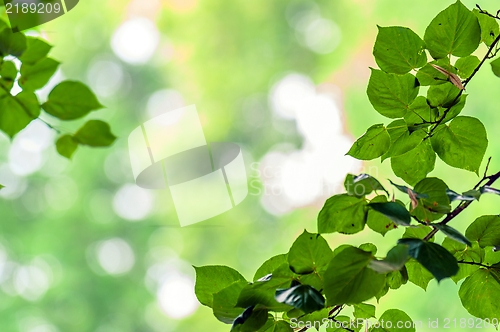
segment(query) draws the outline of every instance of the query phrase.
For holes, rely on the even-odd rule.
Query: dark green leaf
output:
[[[368,227],[384,236],[389,231],[397,228],[397,226],[386,216],[371,209],[369,209],[367,215],[366,224]],[[369,203],[382,203],[387,202],[387,196],[380,195],[372,199]]]
[[[276,291],[275,298],[278,302],[286,304],[294,307],[301,310],[306,313],[311,313],[311,312],[323,309],[325,305],[325,300],[322,294],[312,287],[307,285],[297,285],[288,289],[280,289]]]
[[[212,307],[213,303],[213,296],[217,293],[234,283],[240,281],[245,281],[245,279],[238,271],[226,266],[203,266],[201,267],[194,267],[196,271],[196,276],[195,293],[200,303],[206,306]]]
[[[404,116],[407,112],[409,107],[418,95],[419,87],[418,82],[414,76],[410,74],[400,75],[388,73],[378,70],[372,69],[367,91],[369,99],[374,108],[381,114],[389,118],[399,118]]]
[[[442,231],[445,235],[454,240],[467,245],[472,245],[470,241],[462,234],[458,231],[450,226],[441,224],[434,224],[433,226]]]
[[[52,46],[48,44],[44,41],[40,39],[31,37],[26,37],[27,44],[27,48],[20,58],[21,62],[24,64],[34,64],[38,61],[47,56],[52,47]]]
[[[4,28],[0,33],[0,54],[4,56],[9,55],[20,56],[25,50],[27,46],[26,38],[24,34],[20,32],[15,33],[9,28]]]
[[[391,167],[395,174],[409,184],[413,185],[424,178],[433,170],[435,165],[436,155],[429,140],[424,140],[413,149],[399,156],[393,157],[391,159]]]
[[[86,145],[94,147],[101,147],[110,146],[115,141],[116,137],[112,134],[110,130],[110,126],[106,123],[102,121],[98,120],[89,120],[78,130],[74,136],[75,141],[76,141],[80,144]]]
[[[477,18],[478,18],[481,30],[481,42],[484,42],[488,46],[490,46],[498,36],[500,33],[499,25],[496,19],[492,18],[485,14],[481,14],[478,9],[473,9],[473,11]]]
[[[382,260],[372,260],[369,265],[369,267],[376,271],[380,273],[386,273],[394,271],[398,271],[402,269],[408,260],[410,256],[409,255],[409,247],[406,245],[397,245],[388,252],[387,257]]]
[[[405,207],[395,202],[388,202],[384,203],[371,203],[367,205],[381,214],[382,213],[396,224],[405,226],[409,226],[411,221],[411,217],[409,212]]]
[[[103,107],[98,101],[90,89],[82,83],[73,81],[64,81],[56,86],[50,93],[49,96],[48,101],[42,105],[43,109],[48,113],[63,120],[71,120],[83,117],[92,111]]]
[[[376,309],[374,305],[364,303],[360,303],[358,304],[354,304],[353,306],[354,310],[353,314],[355,318],[363,318],[367,319],[370,318],[375,317]]]
[[[440,245],[430,242],[423,241],[418,239],[413,239],[403,238],[398,241],[398,243],[409,245],[409,255],[415,259],[434,275],[438,282],[445,278],[450,277],[458,273],[459,267],[456,258]]]
[[[251,306],[250,306],[239,316],[234,320],[231,330],[231,332],[254,332],[258,330],[265,325],[268,320],[268,311],[261,309],[257,309]]]
[[[337,232],[347,234],[353,234],[362,231],[364,228],[366,220],[366,216],[365,207],[367,203],[364,198],[358,198],[345,194],[340,195],[336,195],[328,199],[319,214],[318,219],[318,229],[319,233],[330,233]]]
[[[367,300],[373,297],[382,290],[385,284],[385,276],[376,272],[367,266],[373,258],[372,254],[354,247],[347,247],[332,259],[325,274],[325,285],[324,292],[327,298],[328,305],[349,304],[356,304]]]
[[[345,179],[344,186],[348,194],[352,196],[361,197],[368,195],[374,191],[380,190],[385,191],[388,195],[388,193],[378,180],[371,176],[367,174],[362,174],[355,176],[351,174],[348,174]]]
[[[476,50],[479,45],[481,38],[481,31],[477,17],[459,1],[458,1],[438,14],[431,22],[427,28],[424,36],[424,40],[427,48],[434,59],[444,58],[451,54],[458,57],[463,57],[469,55]]]
[[[460,58],[456,61],[455,66],[458,70],[458,72],[459,76],[465,79],[472,75],[472,74],[476,68],[480,63],[480,59],[475,56],[471,55],[466,57]]]
[[[479,169],[488,144],[487,134],[484,125],[477,118],[463,116],[459,116],[452,120],[450,124],[438,127],[431,140],[433,149],[445,163],[451,166],[474,172],[478,174]]]
[[[212,307],[214,316],[220,321],[228,324],[232,324],[237,317],[242,314],[243,309],[236,307],[237,302],[239,295],[244,287],[248,284],[246,281],[236,281],[227,287],[213,295],[213,305]]]
[[[332,257],[332,251],[324,238],[319,234],[311,234],[304,230],[304,231],[296,240],[291,247],[288,256],[288,262],[292,271],[298,274],[307,274],[326,268]]]
[[[379,30],[373,51],[374,56],[377,63],[382,70],[389,73],[403,74],[407,73],[411,70],[417,68],[422,67],[426,62],[425,44],[421,38],[409,28],[394,26],[396,27],[378,27]]]
[[[44,87],[56,71],[60,63],[50,58],[44,58],[32,65],[23,64],[21,67],[21,76],[19,80],[19,85],[24,89],[33,91]]]
[[[406,266],[402,266],[401,270],[389,272],[387,275],[386,279],[387,285],[388,285],[390,289],[398,289],[403,285],[407,283],[409,278],[408,276],[408,272]]]
[[[59,154],[69,159],[71,159],[71,158],[73,154],[76,150],[78,146],[78,144],[73,138],[71,135],[62,135],[56,142],[56,148]]]
[[[443,121],[442,122],[443,124],[451,120],[460,114],[464,107],[466,102],[467,98],[468,95],[464,94],[463,93],[457,103],[450,108],[448,109],[439,108],[440,110],[440,116],[444,114],[444,112],[447,112],[445,117]]]
[[[378,124],[370,127],[365,134],[358,139],[353,145],[347,154],[357,159],[362,160],[371,160],[379,157],[388,151],[390,144],[390,136],[386,128],[382,124]]]
[[[494,269],[479,269],[466,279],[459,289],[459,296],[464,307],[470,314],[480,318],[492,320],[500,320],[500,312],[498,309],[498,301],[500,297],[500,274],[498,270]]]
[[[446,192],[448,186],[441,179],[435,178],[425,178],[415,185],[414,190],[419,193],[427,195],[418,199],[418,205],[411,213],[421,220],[428,221],[433,221],[441,218],[445,214],[451,211],[450,201]]]
[[[384,324],[376,325],[369,330],[371,332],[416,332],[415,325],[409,316],[404,312],[400,310],[396,309],[390,309],[384,312],[384,313],[379,319],[380,322],[384,321]]]
[[[500,216],[496,215],[486,215],[478,218],[468,227],[465,234],[468,239],[472,241],[478,241],[479,245],[483,248],[490,246],[496,246],[500,245]]]

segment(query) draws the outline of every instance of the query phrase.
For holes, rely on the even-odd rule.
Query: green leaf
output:
[[[432,230],[432,227],[421,225],[417,225],[419,226],[414,226],[406,228],[402,238],[420,239],[424,239]],[[434,237],[429,240],[430,242],[434,241]]]
[[[425,31],[424,40],[429,51],[432,57],[436,59],[446,57],[450,54],[459,57],[467,56],[476,50],[479,45],[481,38],[481,31],[477,17],[459,1],[458,1],[438,14],[431,22]]]
[[[370,101],[374,108],[381,114],[389,118],[399,118],[404,116],[407,112],[409,107],[418,95],[419,88],[419,84],[415,76],[410,74],[400,75],[389,73],[374,69],[371,69],[371,74],[367,90],[367,93]]]
[[[347,154],[357,159],[362,160],[371,160],[379,157],[388,151],[390,144],[391,139],[389,134],[386,128],[381,124],[377,124],[370,127],[365,134],[356,141],[348,152]]]
[[[487,46],[491,46],[491,45],[500,33],[499,23],[495,19],[484,14],[481,14],[478,9],[473,9],[473,12],[476,16],[478,18],[481,30],[481,42],[484,42]]]
[[[447,194],[448,186],[441,179],[435,178],[425,178],[415,185],[414,190],[419,193],[427,195],[418,199],[418,205],[411,213],[421,220],[428,221],[433,221],[441,218],[445,213],[449,213],[451,209],[450,201]]]
[[[489,246],[496,246],[500,245],[500,216],[496,215],[486,215],[478,218],[468,227],[465,234],[468,239],[472,241],[477,241],[482,248]]]
[[[52,47],[51,45],[40,39],[31,37],[26,37],[27,44],[27,48],[20,58],[19,58],[23,64],[34,64],[38,61],[47,56]]]
[[[465,79],[472,75],[474,71],[478,66],[480,63],[480,59],[473,55],[465,57],[461,58],[460,58],[456,61],[455,66],[458,70],[458,72],[459,76]]]
[[[228,324],[232,324],[236,318],[242,314],[243,309],[236,307],[237,302],[239,295],[244,287],[248,284],[246,281],[236,281],[227,287],[213,295],[213,303],[212,307],[214,316],[220,321]]]
[[[24,89],[33,91],[41,88],[45,86],[56,71],[60,63],[50,58],[44,58],[32,65],[22,64],[20,72],[21,72],[21,76],[19,80],[19,85]]]
[[[281,254],[273,257],[264,262],[259,268],[256,272],[254,276],[253,281],[256,281],[262,278],[271,274],[278,268],[284,264],[287,264],[288,262],[287,258],[287,254]]]
[[[383,214],[391,220],[396,224],[405,226],[409,226],[411,221],[411,216],[407,209],[403,206],[398,203],[394,202],[387,202],[383,203],[372,203],[368,204],[368,206],[378,212]]]
[[[396,309],[390,309],[384,312],[384,313],[379,319],[380,322],[384,321],[384,324],[376,325],[369,330],[371,332],[416,332],[415,325],[409,316],[404,312],[400,310]],[[403,326],[399,328],[398,326]]]
[[[441,224],[434,224],[433,226],[442,231],[445,235],[454,240],[467,245],[472,245],[470,241],[465,236],[455,229],[450,226]]]
[[[277,289],[287,288],[291,287],[292,281],[294,278],[292,271],[289,270],[288,264],[284,264],[274,272],[270,278],[263,281],[257,281],[244,287],[239,296],[236,306],[244,308],[251,306],[260,305],[267,309],[278,312],[283,311],[288,311],[293,308],[288,305],[277,302],[275,296]]]
[[[472,117],[460,116],[452,120],[450,124],[439,126],[431,139],[433,149],[444,162],[450,166],[463,169],[474,172],[478,174],[480,166],[488,145],[487,133],[485,128],[481,121]]]
[[[491,62],[491,65],[493,73],[498,77],[500,77],[500,58],[497,58],[497,59]]]
[[[275,297],[278,302],[286,304],[294,307],[301,310],[306,313],[310,313],[319,310],[323,309],[325,305],[325,300],[322,294],[312,287],[307,285],[297,285],[288,289],[280,289],[276,291]]]
[[[442,244],[442,246],[446,249],[459,261],[481,263],[484,261],[485,255],[485,251],[479,245],[475,240],[472,244],[472,246],[468,246],[453,240],[449,238],[445,238]],[[459,272],[455,275],[450,278],[456,283],[461,280],[467,277],[479,269],[479,265],[463,264],[459,264]]]
[[[54,116],[63,120],[71,120],[83,117],[92,111],[103,107],[98,101],[90,89],[82,83],[73,81],[64,81],[59,84],[50,92],[48,100],[42,106],[46,112]]]
[[[412,185],[423,179],[433,170],[435,165],[436,155],[429,140],[424,140],[413,149],[399,156],[393,157],[391,159],[391,167],[395,174],[409,184]]]
[[[442,122],[443,124],[451,120],[460,114],[464,107],[466,102],[467,98],[468,95],[464,94],[462,94],[457,103],[447,110],[446,116]],[[440,108],[440,115],[445,113],[446,109]]]
[[[325,273],[325,286],[324,290],[329,306],[341,304],[356,304],[367,300],[373,297],[382,290],[385,284],[385,276],[376,272],[367,266],[373,258],[372,254],[354,247],[349,247],[344,249],[332,259]]]
[[[450,64],[450,60],[447,58],[443,58],[430,62],[423,67],[417,72],[416,77],[418,80],[420,85],[424,86],[445,84],[443,83],[449,82],[449,75],[446,74],[436,69],[433,65],[438,66],[446,70],[451,73],[456,74],[457,72],[455,68]]]
[[[403,245],[399,244],[391,249],[388,253],[386,258],[382,260],[372,260],[368,266],[379,273],[386,273],[394,271],[398,271],[402,269],[410,257],[409,254],[409,248],[407,245]]]
[[[440,282],[442,279],[450,277],[458,273],[459,267],[456,258],[440,245],[430,242],[422,241],[424,240],[403,238],[397,242],[401,244],[405,244],[409,246],[409,255],[415,259],[421,264]]]
[[[364,228],[366,220],[366,214],[365,210],[366,202],[364,198],[359,198],[347,195],[346,193],[341,195],[336,195],[328,199],[319,214],[318,219],[318,233],[330,233],[337,232],[347,234],[353,234],[362,231]]]
[[[461,286],[459,292],[459,296],[464,307],[470,314],[483,319],[489,319],[490,321],[493,319],[500,320],[500,312],[498,309],[498,300],[500,297],[500,274],[498,270],[494,269],[483,269],[481,268],[468,277]]]
[[[307,274],[326,268],[332,257],[332,251],[325,239],[319,234],[311,234],[304,230],[304,231],[295,241],[291,247],[288,256],[288,262],[292,271],[298,274]]]
[[[418,130],[411,132],[409,131],[407,123],[403,119],[399,119],[394,121],[387,126],[387,130],[391,138],[391,144],[389,149],[382,157],[382,161],[387,158],[402,155],[418,146],[423,140],[427,135],[424,130]]]
[[[373,243],[364,243],[359,246],[359,248],[367,252],[369,252],[373,255],[376,255],[378,249],[377,248]]]
[[[1,64],[0,73],[0,84],[4,86],[6,90],[10,91],[12,89],[13,85],[18,73],[16,66],[13,61],[5,61]],[[0,93],[5,94],[5,90]]]
[[[430,86],[427,94],[427,98],[429,103],[431,107],[441,107],[446,108],[451,107],[459,102],[458,95],[460,94],[460,90],[453,84],[448,82],[443,84]]]
[[[15,97],[8,95],[0,99],[0,129],[12,138],[14,136],[20,131],[26,127],[35,117],[30,114],[28,109],[22,104],[20,100]]]
[[[253,332],[257,331],[267,323],[269,316],[268,311],[264,309],[257,309],[252,306],[246,309],[243,313],[234,320],[231,330],[231,332]]]
[[[265,327],[268,329],[263,329],[264,332],[294,332],[292,328],[289,323],[283,320],[271,320],[273,321],[268,321],[268,322]]]
[[[73,154],[76,150],[79,144],[75,141],[71,135],[62,135],[56,142],[56,147],[57,151],[60,155],[65,157],[69,159],[71,159],[71,158]]]
[[[410,259],[405,265],[408,273],[408,277],[409,281],[416,285],[424,290],[426,290],[429,282],[434,278],[433,275],[418,262],[414,259]]]
[[[374,305],[364,303],[360,303],[358,304],[354,304],[353,306],[354,310],[353,314],[355,318],[363,318],[367,319],[370,318],[375,317],[376,309]]]
[[[25,50],[27,46],[26,38],[24,34],[20,32],[15,33],[9,28],[4,28],[0,33],[0,55],[4,56],[8,55],[12,55],[17,57],[21,55]]]
[[[422,67],[426,62],[425,44],[421,38],[409,28],[394,26],[396,27],[378,27],[378,33],[373,52],[376,62],[383,71],[390,73],[403,74],[407,73],[411,70],[417,68]]]
[[[201,267],[194,267],[196,271],[196,276],[195,293],[200,303],[206,306],[212,307],[213,303],[213,296],[217,293],[234,283],[240,281],[246,281],[244,277],[237,271],[227,266],[203,266]]]
[[[381,190],[388,193],[378,180],[371,176],[365,173],[355,176],[351,174],[348,174],[344,182],[344,186],[346,190],[349,195],[358,197],[359,198],[368,195],[374,191]]]
[[[404,115],[404,119],[407,125],[408,126],[412,126],[424,123],[424,121],[428,122],[435,121],[436,115],[436,109],[432,109],[427,102],[427,99],[423,96],[418,96],[409,107],[409,111]]]
[[[369,209],[367,214],[366,225],[371,229],[379,233],[383,236],[389,231],[398,228],[389,218],[382,214],[374,210]],[[380,195],[372,199],[369,203],[382,203],[387,202],[387,196]]]
[[[398,289],[403,285],[407,283],[409,278],[408,276],[408,272],[406,266],[402,266],[401,270],[389,272],[386,278],[386,282],[390,289]]]
[[[81,144],[90,146],[95,147],[101,147],[110,146],[115,141],[116,137],[112,134],[110,130],[110,126],[106,123],[102,121],[98,120],[89,120],[78,130],[74,136],[74,140]]]
[[[13,98],[23,107],[23,108],[28,115],[30,117],[34,119],[38,117],[39,116],[41,111],[39,102],[37,97],[34,93],[27,91],[22,91]]]

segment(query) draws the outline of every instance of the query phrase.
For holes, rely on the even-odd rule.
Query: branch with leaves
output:
[[[434,168],[437,156],[449,166],[478,174],[488,145],[486,128],[478,118],[461,115],[468,98],[465,89],[485,63],[497,54],[500,41],[499,17],[480,9],[470,10],[458,1],[437,15],[426,29],[423,39],[410,29],[402,27],[380,27],[373,51],[379,69],[372,69],[367,90],[368,99],[378,113],[393,120],[389,125],[374,124],[353,144],[348,154],[360,160],[389,159],[395,175],[408,184],[404,185],[391,182],[400,197],[393,195],[375,178],[367,174],[348,175],[345,180],[346,193],[329,197],[318,216],[316,233],[303,232],[293,243],[288,253],[275,256],[263,263],[249,283],[238,271],[226,266],[210,266],[196,267],[196,295],[201,303],[211,308],[216,318],[225,323],[232,324],[231,331],[306,331],[327,323],[327,331],[359,331],[361,326],[351,324],[362,319],[377,319],[394,324],[404,322],[407,331],[415,331],[410,316],[398,309],[391,309],[376,316],[376,307],[365,302],[375,297],[378,301],[390,291],[398,290],[409,281],[424,289],[432,279],[441,280],[450,278],[456,283],[465,278],[459,290],[461,302],[471,315],[490,321],[500,320],[500,313],[494,304],[500,296],[500,254],[496,254],[500,244],[500,215],[479,216],[464,233],[448,225],[473,203],[486,194],[500,195],[500,190],[492,187],[500,177],[500,172],[488,175],[489,161],[480,181],[471,189],[459,192],[452,190],[442,179],[427,176]],[[378,255],[375,244],[365,243],[360,246],[342,245],[332,249],[324,237],[328,233],[356,234],[367,227],[383,236],[396,229],[404,228],[404,233],[395,246],[384,255]],[[500,58],[491,62],[493,73],[500,77]],[[487,49],[481,60],[473,54],[482,43]],[[435,234],[439,231],[447,236],[441,244],[435,243]],[[353,316],[339,314],[347,305],[353,308]],[[420,94],[420,86],[429,86],[425,94]],[[346,324],[333,327],[328,322]],[[428,63],[428,53],[433,59]]]

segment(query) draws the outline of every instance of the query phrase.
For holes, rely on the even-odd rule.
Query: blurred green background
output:
[[[230,327],[215,320],[209,308],[199,306],[193,293],[194,271],[191,265],[230,265],[249,279],[265,259],[286,251],[302,230],[316,231],[315,218],[326,197],[340,191],[346,172],[367,172],[380,178],[388,189],[387,177],[395,180],[388,162],[359,163],[343,156],[354,139],[374,123],[389,122],[372,109],[365,92],[371,66],[375,66],[371,51],[377,31],[376,26],[406,25],[422,36],[432,17],[455,1],[345,0],[328,1],[160,0],[83,0],[71,12],[30,32],[54,44],[51,56],[64,63],[51,86],[64,78],[82,80],[91,86],[107,109],[88,116],[107,120],[119,138],[111,149],[79,149],[71,162],[58,156],[53,145],[54,133],[37,120],[11,142],[4,136],[0,136],[0,182],[8,186],[0,192],[0,330],[30,332],[79,331],[109,332],[114,331],[229,331]],[[130,167],[127,144],[128,134],[143,122],[166,111],[196,103],[208,142],[227,141],[242,145],[249,178],[250,192],[246,200],[234,209],[205,222],[181,229],[169,192],[144,190],[135,186]],[[449,279],[438,285],[434,279],[425,292],[411,283],[381,299],[377,315],[391,307],[406,311],[414,321],[440,320],[470,318],[457,297],[458,287]],[[470,95],[464,114],[480,117],[487,129],[490,142],[486,156],[493,156],[490,170],[500,170],[498,94],[500,83],[486,66],[467,88]],[[368,230],[354,236],[326,235],[331,246],[374,242],[383,256],[403,232],[402,228],[383,237]],[[432,175],[442,177],[456,192],[470,189],[478,179],[475,174],[447,167],[439,159]],[[478,215],[498,213],[498,198],[493,195],[482,198],[456,220],[455,227],[463,231]],[[67,133],[82,124],[67,125],[45,114],[44,119]],[[493,12],[500,9],[498,1],[482,0],[480,6]],[[464,4],[472,9],[476,2],[465,0]],[[481,57],[486,50],[483,45],[476,53]]]

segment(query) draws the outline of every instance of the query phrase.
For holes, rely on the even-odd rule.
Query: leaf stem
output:
[[[490,268],[490,266],[480,263],[473,262],[461,261],[457,261],[457,263],[462,264],[475,265],[487,268]]]

